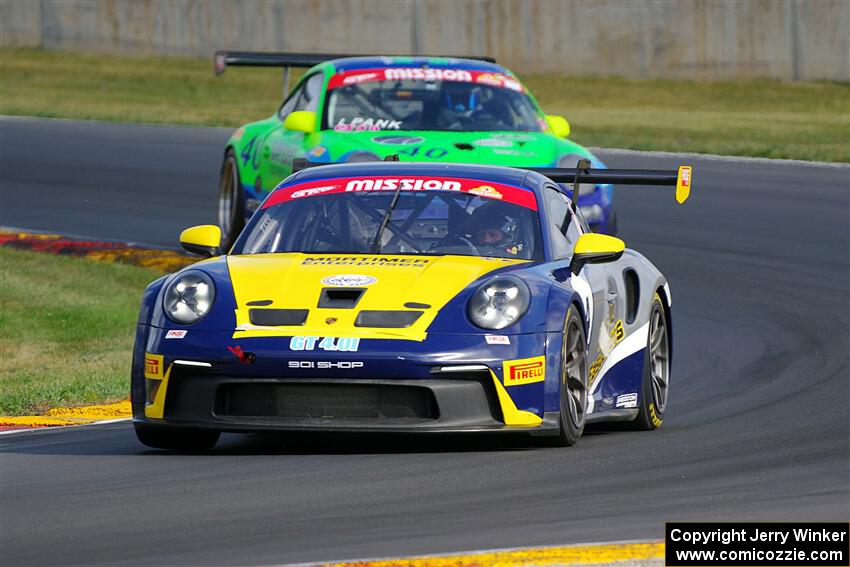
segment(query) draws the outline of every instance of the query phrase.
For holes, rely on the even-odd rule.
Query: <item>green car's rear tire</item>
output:
[[[661,426],[667,406],[667,397],[670,375],[670,344],[664,302],[656,292],[654,296],[649,318],[649,328],[646,353],[639,405],[639,412],[637,418],[631,423],[634,428],[640,430],[652,430]]]
[[[245,224],[244,195],[241,186],[238,164],[233,149],[228,149],[222,166],[219,198],[218,221],[222,234],[221,248],[223,252],[229,251]]]
[[[147,446],[160,449],[190,451],[201,451],[210,449],[216,444],[220,436],[220,432],[216,431],[185,429],[162,427],[148,427],[136,425],[135,432],[138,439],[141,443]]]
[[[571,306],[567,314],[565,325],[564,338],[561,351],[561,367],[559,379],[560,383],[559,393],[560,401],[560,429],[556,444],[562,446],[571,446],[577,443],[583,433],[585,427],[588,398],[588,381],[587,344],[584,326],[575,307]]]

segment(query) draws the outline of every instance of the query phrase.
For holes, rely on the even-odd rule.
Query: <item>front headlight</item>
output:
[[[564,168],[576,168],[578,161],[582,159],[590,159],[583,155],[571,153],[563,156],[558,160],[557,167]],[[595,184],[581,183],[579,190],[579,195],[582,196],[591,194],[595,191],[597,187]]]
[[[526,312],[530,303],[530,291],[527,285],[520,279],[515,276],[505,275],[495,277],[482,285],[477,289],[469,301],[468,310],[469,317],[475,325],[487,329],[502,329],[518,321]]]
[[[163,307],[167,317],[176,323],[186,325],[194,323],[203,318],[209,311],[215,299],[215,288],[212,279],[205,273],[195,270],[191,270],[182,273],[170,283],[164,294]]]

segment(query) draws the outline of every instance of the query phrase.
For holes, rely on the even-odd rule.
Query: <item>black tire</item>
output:
[[[160,449],[183,451],[203,451],[212,448],[217,442],[220,436],[220,432],[216,431],[168,428],[170,427],[147,427],[136,425],[135,430],[138,440],[143,444],[149,447]]]
[[[661,426],[667,406],[667,397],[670,375],[670,347],[665,304],[657,292],[654,296],[649,318],[649,328],[641,389],[638,406],[639,410],[638,416],[632,423],[635,429],[642,430],[653,430]]]
[[[567,313],[561,354],[560,385],[559,391],[560,405],[560,428],[557,444],[561,446],[571,446],[576,444],[582,435],[585,427],[587,407],[588,385],[587,342],[583,323],[575,307],[571,306]]]
[[[228,252],[243,228],[245,223],[244,195],[241,186],[237,159],[232,149],[228,149],[222,166],[219,195],[218,222],[222,232],[222,238],[221,247],[223,252]]]

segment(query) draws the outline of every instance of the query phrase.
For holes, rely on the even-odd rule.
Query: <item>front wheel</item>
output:
[[[670,375],[670,343],[664,302],[656,292],[654,296],[649,318],[649,329],[647,343],[647,351],[643,374],[638,416],[633,423],[636,429],[645,430],[652,430],[661,426],[667,404],[668,390]]]
[[[221,246],[223,251],[229,251],[244,226],[245,221],[244,202],[244,196],[241,187],[238,165],[233,149],[228,149],[222,166],[220,186],[218,214],[218,221],[222,236]]]
[[[584,326],[574,306],[568,310],[565,326],[564,337],[561,352],[560,391],[560,428],[558,440],[558,444],[562,446],[571,446],[577,443],[583,432],[585,427],[588,397],[588,385],[587,346]]]
[[[184,429],[165,427],[148,427],[136,425],[135,432],[139,441],[146,446],[160,449],[184,451],[201,451],[210,449],[216,444],[220,436],[220,432],[216,431]]]

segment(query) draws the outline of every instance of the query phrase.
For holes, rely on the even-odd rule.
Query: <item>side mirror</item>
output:
[[[183,248],[190,253],[206,257],[216,256],[220,254],[221,230],[217,225],[200,225],[183,230],[180,235],[180,242]]]
[[[556,136],[562,138],[567,138],[570,133],[570,125],[564,117],[557,115],[546,115],[546,121],[552,133]]]
[[[584,265],[590,263],[603,263],[615,261],[621,257],[625,248],[625,244],[621,239],[603,234],[591,233],[581,235],[575,245],[570,270],[575,274],[579,273]]]
[[[309,134],[316,131],[316,113],[309,111],[293,111],[285,118],[283,126],[289,130],[303,132]]]

